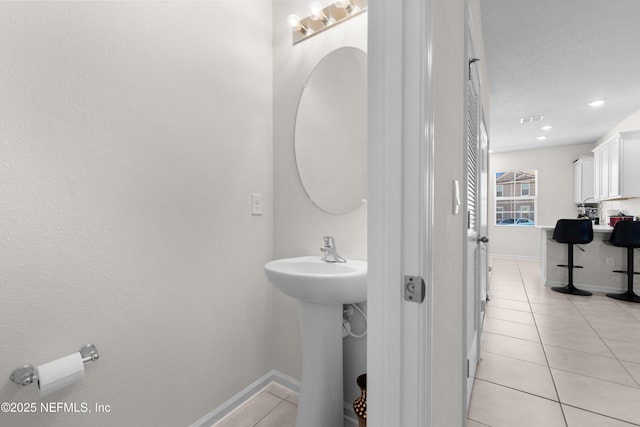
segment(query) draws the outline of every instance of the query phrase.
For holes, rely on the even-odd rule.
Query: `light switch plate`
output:
[[[252,205],[251,210],[251,214],[255,216],[259,216],[263,214],[263,195],[258,193],[253,193],[251,196],[251,201]]]

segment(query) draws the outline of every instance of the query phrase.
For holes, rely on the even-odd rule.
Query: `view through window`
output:
[[[537,179],[537,170],[520,170],[518,171],[497,172],[495,176],[495,202],[496,224],[507,226],[517,225],[522,226],[530,226],[535,225],[537,189],[536,183]]]

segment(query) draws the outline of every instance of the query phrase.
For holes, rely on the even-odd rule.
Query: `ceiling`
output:
[[[495,152],[594,142],[631,114],[640,109],[640,0],[480,0],[486,60],[489,78],[491,150]],[[541,121],[520,124],[520,118],[544,115]],[[597,99],[605,100],[605,104],[597,108],[589,107],[588,103]],[[552,129],[546,131],[540,130],[543,125],[553,125]],[[536,139],[544,134],[547,138],[543,140]]]

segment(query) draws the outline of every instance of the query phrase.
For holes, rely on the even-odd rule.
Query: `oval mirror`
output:
[[[298,172],[305,190],[314,204],[324,211],[334,214],[342,214],[350,212],[361,206],[366,197],[367,187],[367,69],[366,52],[352,47],[345,47],[333,51],[323,58],[313,70],[306,83],[299,103],[295,127],[295,155]]]

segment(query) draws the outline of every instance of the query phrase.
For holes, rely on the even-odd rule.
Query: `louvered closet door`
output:
[[[479,357],[479,317],[480,313],[479,282],[478,270],[480,254],[478,226],[478,204],[480,197],[478,182],[479,182],[479,84],[475,67],[470,67],[470,76],[467,86],[466,162],[465,184],[466,194],[465,212],[466,216],[466,242],[465,280],[466,320],[467,374],[467,408],[469,403],[472,386]]]

